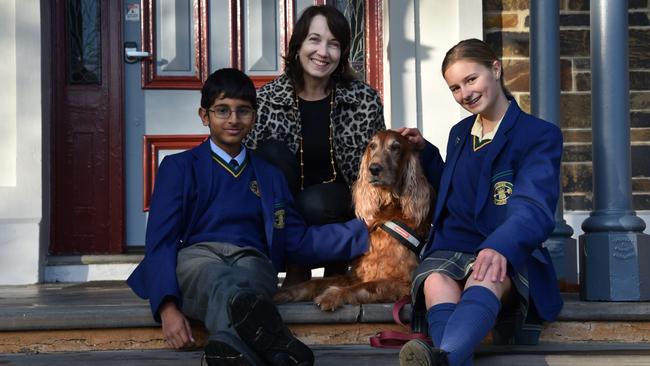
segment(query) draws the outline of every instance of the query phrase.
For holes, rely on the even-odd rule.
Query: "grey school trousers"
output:
[[[179,251],[177,258],[177,277],[182,295],[182,311],[186,316],[203,321],[210,335],[214,335],[218,332],[225,332],[234,334],[234,330],[229,327],[228,302],[235,293],[245,289],[260,294],[270,299],[277,290],[277,274],[270,259],[256,249],[250,248],[244,248],[226,243],[202,242],[190,246]]]

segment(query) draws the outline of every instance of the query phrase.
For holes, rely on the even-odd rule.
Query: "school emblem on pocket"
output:
[[[251,191],[256,195],[256,196],[261,197],[261,196],[258,183],[256,180],[252,180],[254,181],[251,181],[249,186]]]
[[[508,198],[512,195],[513,189],[513,183],[506,181],[502,181],[494,183],[493,196],[493,201],[495,205],[506,205]]]
[[[285,210],[283,209],[278,209],[274,211],[274,228],[279,229],[284,229],[285,225]]]

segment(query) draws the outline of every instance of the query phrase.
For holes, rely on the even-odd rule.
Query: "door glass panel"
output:
[[[278,27],[280,21],[278,11],[278,5],[276,1],[262,0],[250,0],[245,2],[244,7],[245,30],[244,31],[244,58],[243,71],[248,74],[253,76],[258,75],[275,75],[280,73],[280,68],[281,62],[280,55],[284,52],[280,48],[280,33]]]
[[[335,5],[337,9],[344,13],[350,24],[351,30],[351,50],[349,59],[351,67],[360,79],[365,80],[366,78],[365,61],[365,47],[364,24],[364,15],[365,11],[364,4],[364,0],[336,0]]]
[[[195,35],[193,31],[196,21],[193,12],[193,0],[156,0],[156,61],[157,75],[162,76],[194,76],[196,73],[194,62],[195,58],[194,39]]]
[[[314,4],[314,0],[296,0],[295,12],[295,16],[294,18],[296,22],[304,10],[305,9],[310,6]]]
[[[67,15],[69,50],[69,65],[68,82],[71,84],[101,84],[101,17],[100,6],[96,0],[68,0],[67,5]]]
[[[231,67],[231,49],[230,40],[232,40],[230,19],[229,17],[230,11],[229,6],[230,0],[212,0],[209,4],[209,16],[210,64],[210,68],[211,72],[226,67]]]

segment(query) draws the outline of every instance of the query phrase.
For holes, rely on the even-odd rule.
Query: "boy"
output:
[[[313,355],[310,349],[293,336],[284,324],[271,299],[277,288],[277,271],[283,268],[285,259],[307,263],[351,259],[367,250],[367,229],[361,220],[352,220],[346,223],[307,228],[294,209],[292,198],[281,172],[267,163],[254,157],[241,143],[255,122],[256,92],[252,81],[241,71],[234,69],[221,69],[210,75],[202,89],[199,116],[210,131],[210,139],[193,149],[165,157],[158,170],[147,225],[145,257],[127,281],[137,296],[149,299],[154,318],[162,323],[163,336],[171,347],[180,348],[193,341],[187,317],[202,320],[210,334],[204,354],[209,365],[313,365]]]

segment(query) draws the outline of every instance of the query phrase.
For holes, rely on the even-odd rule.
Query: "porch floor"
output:
[[[81,283],[59,283],[13,286],[0,286],[0,331],[112,328],[157,327],[151,316],[148,302],[137,297],[123,281],[97,281]],[[314,304],[304,302],[278,305],[285,322],[292,324],[331,324],[351,322],[366,323],[392,323],[392,304],[347,305],[335,312],[322,312]],[[623,321],[650,322],[650,302],[585,302],[579,300],[576,293],[563,293],[565,303],[557,321]],[[401,314],[402,321],[409,322],[408,304]]]
[[[644,366],[650,364],[650,345],[644,344],[627,345],[615,344],[562,345],[541,344],[533,347],[480,347],[472,363],[476,366],[577,366],[583,365],[596,366]],[[201,365],[202,350],[182,351],[164,349],[152,350],[89,351],[83,352],[67,352],[15,354],[0,354],[0,365],[59,366],[73,366],[82,365],[105,366],[111,365],[130,366],[152,366],[157,365],[172,366]],[[325,346],[312,346],[315,356],[315,366],[368,366],[391,366],[398,365],[398,350],[376,349],[363,345]]]
[[[158,324],[153,321],[147,302],[137,298],[122,280],[101,282],[44,284],[23,286],[0,286],[0,354],[0,364],[59,365],[91,364],[96,365],[114,364],[117,359],[121,365],[186,364],[188,360],[199,360],[206,333],[200,324],[193,325],[197,347],[181,352],[166,349]],[[601,365],[600,359],[608,361],[601,364],[634,365],[650,365],[650,302],[580,302],[576,294],[564,294],[565,305],[557,321],[545,326],[538,346],[494,346],[484,343],[477,354],[476,365]],[[404,330],[393,322],[391,312],[392,304],[348,305],[335,312],[323,312],[310,303],[293,303],[279,305],[280,313],[297,336],[314,348],[319,365],[396,365],[398,351],[374,349],[368,346],[368,337],[381,330],[389,329]],[[402,313],[402,321],[408,322],[408,307]]]

